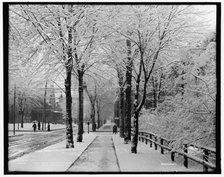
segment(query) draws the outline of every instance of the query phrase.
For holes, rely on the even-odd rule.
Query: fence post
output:
[[[155,147],[155,150],[157,150],[157,145],[158,144],[154,143]],[[155,136],[154,135],[155,139],[154,137],[155,141],[156,143],[157,141],[157,137]]]
[[[175,154],[172,150],[171,152],[171,160],[174,161],[175,161]]]
[[[141,134],[141,132],[138,132],[139,137],[138,135],[139,141],[141,140],[141,136],[140,138]]]
[[[144,137],[142,137],[142,142],[144,142]],[[142,132],[142,136],[144,136],[144,132]]]
[[[208,162],[209,151],[206,149],[204,149],[203,152],[203,160],[207,162]],[[203,166],[203,172],[208,172],[208,167],[204,165]]]
[[[150,147],[152,147],[152,136],[153,135],[149,134],[150,140]]]
[[[184,155],[184,165],[187,169],[188,167],[188,159],[186,155]],[[184,153],[188,153],[188,151],[187,146],[188,148],[187,144],[184,144]]]
[[[148,140],[149,139],[145,139],[145,144],[147,144]],[[148,137],[148,133],[146,133],[145,136]]]
[[[162,137],[160,140],[161,146],[161,154],[164,154],[164,150],[162,146],[163,146],[164,139],[163,141]]]

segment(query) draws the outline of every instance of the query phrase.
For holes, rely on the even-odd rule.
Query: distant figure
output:
[[[39,121],[38,123],[37,127],[38,125],[38,130],[40,130],[41,125]]]
[[[113,127],[113,134],[117,134],[117,128],[116,123]]]
[[[47,127],[47,131],[50,131],[50,123],[48,123]]]
[[[33,130],[35,133],[36,129],[36,126],[37,128],[35,121],[33,125],[32,128],[33,126]]]

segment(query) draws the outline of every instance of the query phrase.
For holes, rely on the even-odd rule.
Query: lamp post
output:
[[[42,124],[42,131],[45,130],[46,130],[46,101],[47,87],[47,80],[45,84],[44,100],[43,103],[44,101],[43,105],[44,103],[43,107],[43,111]]]
[[[89,120],[87,124],[88,124],[88,135],[89,133],[89,123],[90,125]]]

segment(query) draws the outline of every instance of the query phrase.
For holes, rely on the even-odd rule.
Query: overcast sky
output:
[[[207,13],[202,16],[204,17],[207,22],[208,19],[208,24],[210,24],[211,28],[211,29],[215,29],[216,23],[216,6],[214,5],[196,5],[198,6],[194,6],[201,11],[205,12]]]

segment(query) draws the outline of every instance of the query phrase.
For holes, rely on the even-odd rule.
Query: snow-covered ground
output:
[[[91,145],[89,147],[80,157],[68,170],[70,172],[118,172],[119,170],[119,164],[118,166],[115,150],[113,144],[112,137],[104,134],[105,135],[99,136],[98,135]]]
[[[175,158],[175,162],[172,162],[170,157],[170,153],[161,154],[160,149],[156,150],[155,151],[154,147],[150,148],[149,144],[147,145],[142,142],[138,142],[137,154],[135,154],[131,153],[131,143],[127,144],[124,144],[124,140],[119,137],[119,135],[113,135],[113,140],[115,147],[119,164],[120,166],[121,172],[202,172],[203,170],[202,166],[199,165],[195,163],[189,162],[189,168],[185,168],[183,164],[183,157],[179,157],[181,156]]]
[[[65,172],[70,166],[82,153],[88,146],[93,140],[96,136],[91,133],[89,134],[84,134],[83,141],[84,142],[80,143],[75,142],[75,148],[70,148],[66,149],[65,147],[66,143],[65,141],[60,141],[62,142],[47,147],[43,149],[27,154],[21,157],[14,160],[10,160],[8,164],[10,173],[11,172],[15,171],[32,172],[41,172],[39,171],[46,172]],[[76,139],[76,136],[73,138]]]
[[[43,149],[32,152],[14,160],[9,160],[9,171],[31,171],[40,172],[63,172],[67,171],[74,172],[72,171],[79,172],[83,171],[88,172],[106,172],[110,171],[117,172],[202,172],[203,168],[202,165],[189,161],[189,168],[185,168],[183,165],[183,156],[175,156],[175,162],[171,161],[169,152],[162,154],[160,153],[160,149],[156,150],[147,145],[142,142],[138,142],[138,153],[136,154],[131,153],[131,143],[125,145],[123,139],[119,137],[119,134],[112,134],[112,132],[90,132],[89,135],[86,131],[83,135],[83,142],[80,143],[76,142],[76,133],[74,136],[74,142],[75,148],[65,149],[65,140],[50,146]],[[103,126],[109,128],[109,123]]]
[[[32,132],[33,132],[33,128],[32,127],[33,123],[24,123],[24,127],[22,129],[20,124],[19,126],[19,130],[18,128],[18,124],[15,125],[15,135],[18,136],[16,135],[28,134]],[[52,124],[54,123],[50,124],[50,128],[51,130],[64,129],[66,128],[66,125],[64,124]],[[13,136],[13,124],[8,124],[8,131],[9,129],[8,134],[9,136]],[[77,133],[77,129],[78,125],[73,123],[73,129],[74,133]],[[86,132],[88,131],[88,127],[87,124],[84,124],[84,131]],[[41,129],[41,131],[37,130],[36,131],[35,133],[43,133]],[[92,131],[92,127],[90,123],[89,128],[89,130]]]
[[[19,124],[19,129],[18,128],[18,124],[15,124],[15,130],[21,130],[21,131],[24,130],[26,131],[29,130],[33,131],[32,125],[34,124],[32,123],[24,123],[23,128],[21,128],[21,124]],[[65,128],[67,126],[64,124],[52,124],[51,122],[50,127],[52,130],[61,128]],[[9,123],[11,124],[8,124],[8,130],[13,130],[13,124]]]

